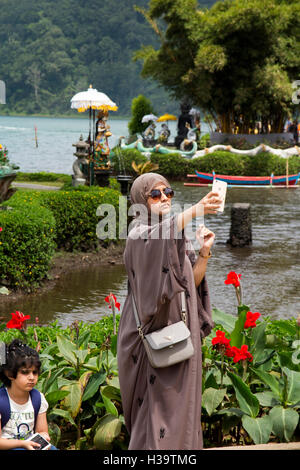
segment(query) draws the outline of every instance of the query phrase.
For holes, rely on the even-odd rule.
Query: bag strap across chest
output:
[[[141,324],[138,313],[136,305],[134,295],[132,290],[133,308],[134,314],[137,326],[138,332],[143,339],[144,335],[141,328]],[[185,292],[183,291],[179,294],[181,294],[181,316],[182,320],[186,325],[186,299]]]

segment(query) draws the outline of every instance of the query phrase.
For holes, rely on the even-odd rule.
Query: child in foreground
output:
[[[6,351],[4,364],[0,365],[0,381],[4,384],[0,389],[0,450],[37,450],[40,446],[39,444],[28,440],[34,433],[40,433],[46,440],[50,442],[46,413],[48,408],[48,404],[43,394],[34,388],[37,383],[41,365],[38,353],[33,349],[24,344],[20,340],[16,339],[6,346]],[[50,450],[57,450],[53,445]]]

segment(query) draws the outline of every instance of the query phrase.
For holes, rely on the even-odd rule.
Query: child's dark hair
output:
[[[19,370],[23,367],[30,367],[34,366],[40,374],[41,362],[38,353],[36,351],[20,341],[19,339],[15,339],[8,345],[6,345],[6,355],[5,364],[0,365],[0,379],[6,387],[10,387],[12,381],[6,376],[7,371],[13,378],[16,378]]]

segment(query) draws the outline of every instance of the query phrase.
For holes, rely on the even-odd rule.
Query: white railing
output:
[[[253,156],[259,154],[257,153],[266,152],[274,154],[284,158],[288,158],[293,155],[300,155],[300,147],[296,146],[286,149],[276,149],[269,146],[265,144],[261,144],[253,149],[247,150],[242,150],[236,149],[229,145],[215,145],[211,147],[196,151],[192,158],[195,158],[203,156],[207,154],[212,153],[218,150],[223,150],[231,152],[237,154],[241,154]]]

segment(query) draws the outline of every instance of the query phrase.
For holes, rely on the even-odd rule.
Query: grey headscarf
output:
[[[161,175],[154,173],[145,173],[136,178],[131,188],[130,194],[130,198],[132,205],[143,205],[142,210],[137,209],[137,212],[133,219],[135,219],[132,227],[136,227],[140,225],[140,224],[148,226],[154,226],[162,220],[162,216],[151,213],[151,209],[147,204],[147,200],[149,196],[151,191],[156,185],[160,183],[165,184],[168,188],[170,185],[166,178]],[[147,211],[143,208],[145,207]]]
[[[154,173],[145,173],[136,178],[132,185],[130,193],[130,199],[132,204],[143,204],[147,206],[147,200],[149,196],[151,191],[158,183],[162,183],[169,187],[171,186],[168,181],[161,175]]]

